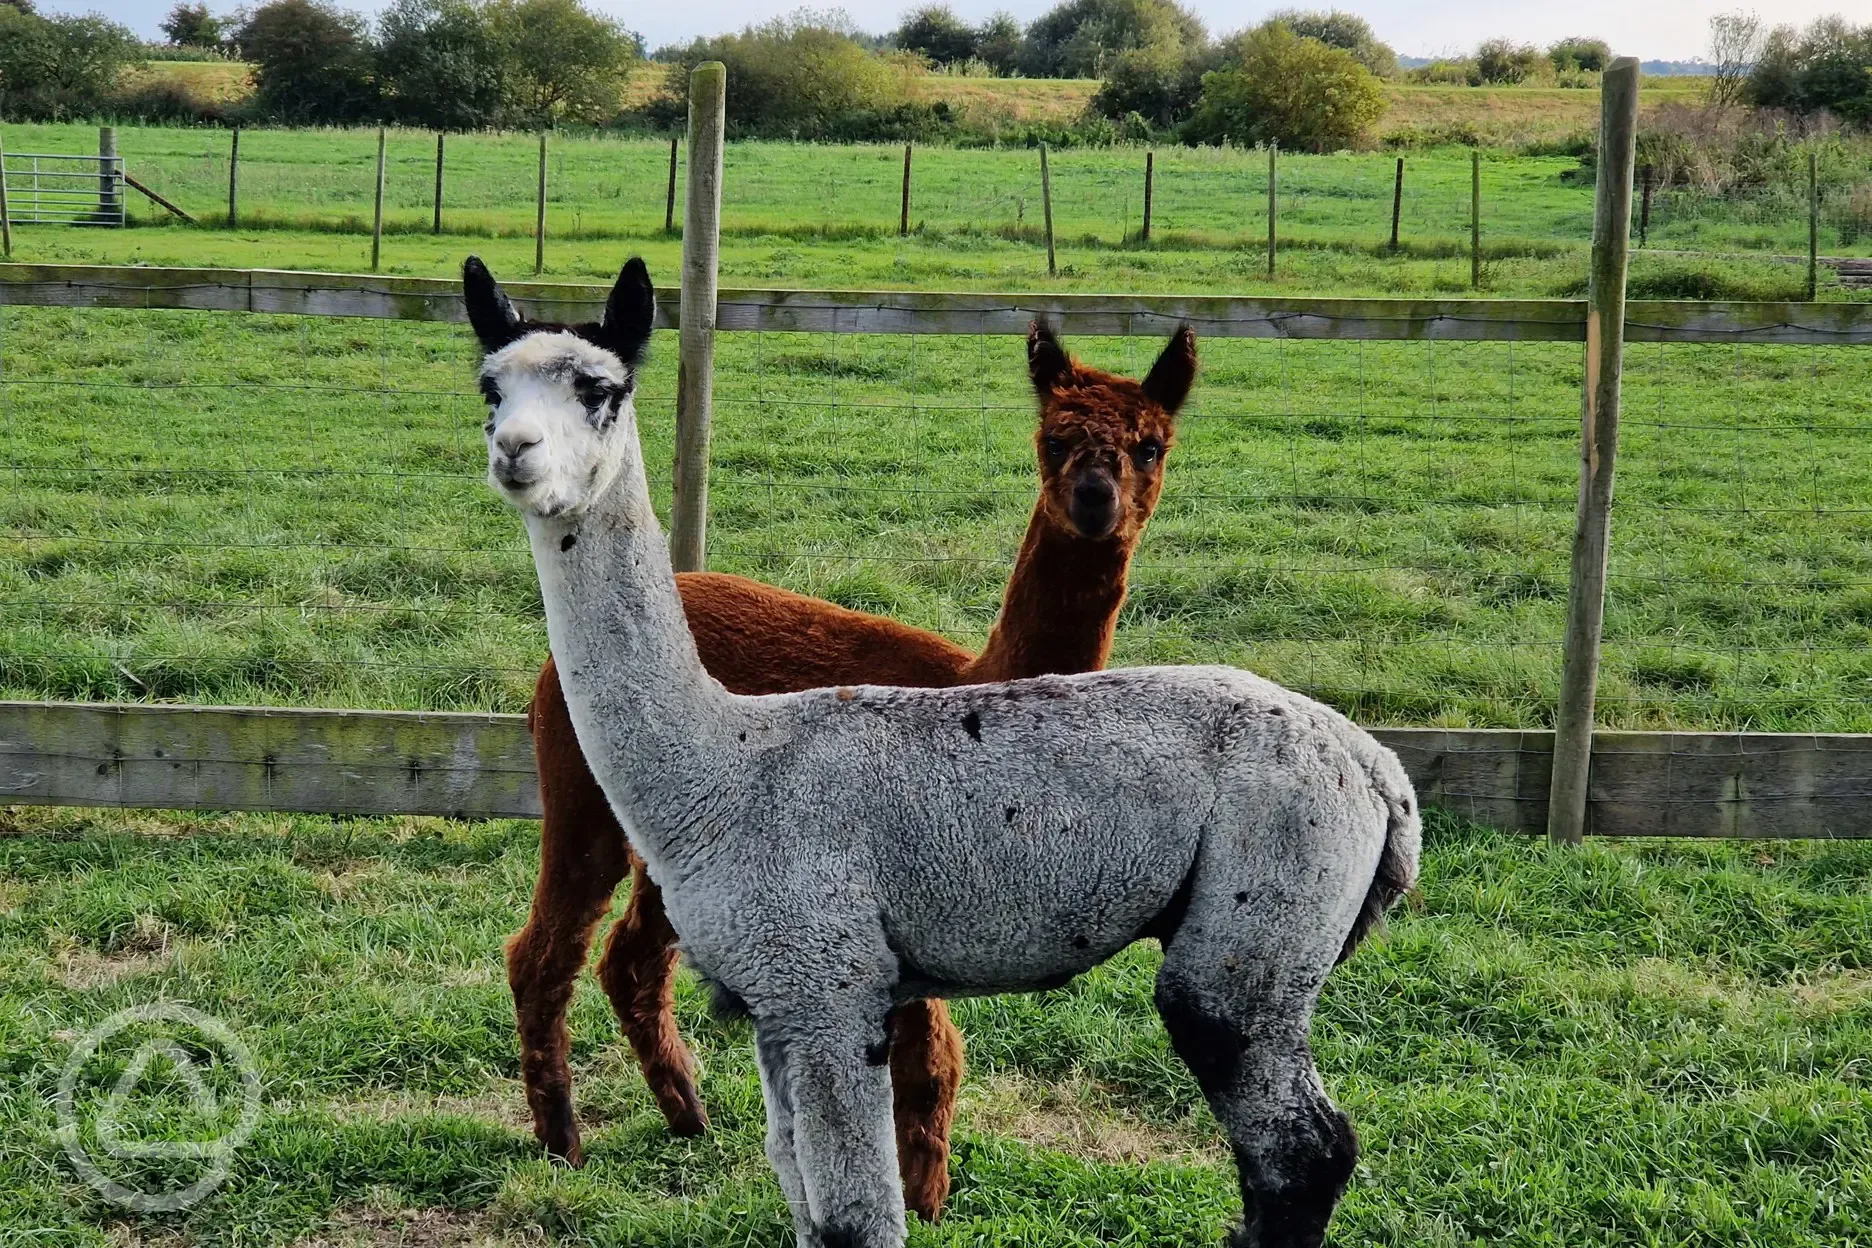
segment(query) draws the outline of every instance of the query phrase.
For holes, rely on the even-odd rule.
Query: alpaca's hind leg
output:
[[[943,1000],[926,1000],[904,1003],[892,1013],[890,1025],[890,1065],[898,1156],[906,1207],[929,1223],[939,1219],[949,1188],[949,1139],[957,1095],[965,1070],[963,1042]]]
[[[631,893],[626,911],[611,932],[597,972],[634,1052],[648,1085],[673,1134],[683,1137],[704,1133],[709,1121],[695,1082],[695,1060],[677,1030],[673,1008],[675,972],[679,958],[678,937],[668,921],[661,893],[640,862],[634,866]]]
[[[784,1036],[786,1077],[793,1114],[793,1143],[811,1225],[824,1248],[896,1248],[904,1242],[906,1230],[892,1124],[885,1005],[881,992],[875,1009],[856,1011],[844,1007],[815,1012],[807,1019],[758,1024],[763,1034]]]
[[[1176,1051],[1192,1071],[1230,1141],[1239,1173],[1245,1216],[1233,1248],[1320,1248],[1334,1209],[1354,1169],[1358,1142],[1348,1119],[1327,1098],[1314,1067],[1307,1036],[1311,1006],[1325,973],[1210,948],[1188,949],[1185,932],[1172,943],[1157,981],[1156,1002]]]
[[[582,1149],[572,1103],[566,1014],[597,923],[607,908],[616,885],[628,868],[629,854],[622,835],[606,811],[602,818],[578,819],[575,812],[549,805],[543,825],[541,866],[527,923],[507,944],[506,959],[522,1053],[522,1075],[534,1121],[534,1133],[549,1153],[576,1166],[582,1164]]]

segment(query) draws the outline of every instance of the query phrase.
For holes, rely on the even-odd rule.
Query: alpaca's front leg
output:
[[[822,1243],[813,1224],[795,1151],[794,1117],[784,1045],[773,1032],[757,1033],[757,1062],[767,1119],[766,1153],[790,1209],[800,1248],[821,1248]]]
[[[877,1009],[827,1011],[786,1043],[786,1067],[793,1111],[794,1147],[813,1228],[827,1248],[899,1248],[906,1236],[903,1199],[896,1154],[883,1002]]]

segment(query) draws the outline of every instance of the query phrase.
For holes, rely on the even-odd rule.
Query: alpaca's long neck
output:
[[[694,834],[696,812],[729,767],[738,713],[733,700],[702,666],[678,593],[667,548],[650,503],[640,455],[581,514],[568,518],[527,517],[527,526],[541,586],[551,648],[583,754],[634,843],[660,881],[700,847],[683,842]]]
[[[1060,529],[1037,503],[1005,593],[1003,607],[984,649],[969,670],[968,679],[980,682],[1015,679],[1053,673],[1072,673],[1100,669],[1108,659],[1119,610],[1125,598],[1131,543],[1117,539],[1093,540]]]

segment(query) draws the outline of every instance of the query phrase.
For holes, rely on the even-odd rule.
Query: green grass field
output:
[[[686,982],[677,1009],[701,1059],[716,1130],[695,1143],[667,1136],[594,984],[583,985],[571,1018],[589,1166],[557,1171],[536,1154],[528,1128],[498,944],[520,921],[538,847],[533,825],[0,811],[0,1128],[0,1239],[39,1246],[588,1244],[696,1248],[790,1244],[785,1211],[762,1156],[760,1099],[745,1027],[717,1024]],[[1864,1065],[1872,1040],[1872,846],[1632,844],[1558,853],[1483,829],[1437,821],[1428,838],[1422,897],[1331,980],[1312,1036],[1326,1083],[1357,1123],[1365,1153],[1335,1225],[1335,1245],[1835,1247],[1857,1242],[1872,1217],[1872,1100]],[[1156,951],[1146,944],[1059,992],[959,1004],[970,1052],[948,1219],[913,1231],[913,1244],[1037,1248],[1214,1243],[1237,1209],[1224,1143],[1148,1005]],[[225,1188],[186,1215],[125,1215],[76,1182],[59,1158],[48,1101],[73,1038],[120,1008],[159,999],[188,1001],[237,1029],[261,1068],[264,1111]],[[206,1134],[184,1088],[158,1064],[135,1103],[156,1137]],[[83,1070],[77,1098],[89,1122],[148,1029],[132,1029]],[[108,1161],[112,1178],[179,1186],[194,1170]]]
[[[0,494],[0,696],[519,710],[544,650],[537,595],[519,527],[485,488],[469,336],[456,326],[228,314],[8,309],[0,317],[6,377],[0,396],[9,488]],[[1120,662],[1221,661],[1245,665],[1384,723],[1533,727],[1547,722],[1556,686],[1577,461],[1579,347],[1563,344],[1304,343],[1213,338],[1173,455],[1161,511],[1142,547],[1116,653]],[[1872,536],[1863,519],[1872,488],[1872,353],[1859,349],[1676,347],[1631,352],[1602,707],[1614,725],[1872,730]],[[1031,408],[1018,338],[735,334],[719,346],[711,530],[713,564],[979,641],[991,619],[1034,493]],[[668,463],[674,342],[660,334],[642,402],[651,464]],[[1151,339],[1078,341],[1085,358],[1141,376],[1160,344]]]
[[[678,1000],[718,1129],[694,1144],[668,1138],[596,991],[582,990],[572,1018],[589,1169],[555,1171],[530,1143],[499,944],[520,922],[538,855],[534,824],[0,809],[0,1247],[784,1245],[786,1215],[761,1153],[761,1111],[746,1031],[712,1021],[692,983]],[[1872,845],[1632,843],[1565,853],[1434,817],[1420,896],[1331,982],[1313,1038],[1328,1085],[1357,1121],[1367,1152],[1336,1226],[1334,1244],[1836,1248],[1872,1225]],[[487,490],[466,327],[358,320],[0,308],[0,697],[520,710],[545,647],[537,590],[518,524]],[[1555,694],[1578,455],[1578,345],[1238,341],[1209,337],[1159,513],[1140,550],[1115,661],[1226,660],[1318,694],[1372,723],[1526,726],[1548,723]],[[1600,719],[1611,725],[1872,732],[1872,350],[1671,345],[1630,350]],[[711,562],[980,642],[1034,495],[1030,404],[1018,338],[724,334],[718,348]],[[960,1005],[971,1048],[950,1220],[912,1233],[918,1246],[1212,1243],[1237,1210],[1224,1145],[1148,1005],[1156,950],[1143,945],[1061,992]],[[233,1025],[260,1062],[263,1112],[224,1189],[185,1215],[129,1215],[97,1199],[60,1156],[49,1100],[74,1039],[122,1006],[183,1000]],[[815,236],[803,225],[828,168],[884,179],[900,152],[761,145],[742,154],[774,188],[723,245],[729,284],[1048,289],[1034,243],[988,229]],[[1122,204],[1062,248],[1063,290],[1460,293],[1469,260],[1430,248],[1395,259],[1329,241],[1288,250],[1271,285],[1259,251],[1191,244],[1117,247]],[[303,220],[294,228],[21,229],[18,259],[362,268],[367,239]],[[442,276],[472,247],[513,279],[531,270],[532,245],[490,183],[528,158],[522,137],[461,180],[494,236],[394,234],[386,268]],[[636,249],[672,284],[678,244],[659,236],[661,203],[619,195],[603,219],[638,236],[553,238],[547,276],[590,279]],[[1488,290],[1545,295],[1577,287],[1584,251],[1491,257]],[[652,468],[669,463],[675,339],[658,334],[640,405]],[[162,1067],[136,1118],[155,1137],[196,1138],[187,1087]],[[131,1031],[83,1072],[79,1103],[100,1108],[143,1032]],[[1141,374],[1158,342],[1091,338],[1070,344],[1093,363]],[[1642,259],[1634,284],[1656,295],[1710,276],[1678,261]],[[320,182],[319,148],[357,135],[253,136],[314,154],[281,205]],[[1771,265],[1724,265],[1719,279],[1750,290],[1800,278]],[[187,1181],[188,1165],[127,1161],[114,1178]],[[1253,236],[1253,217],[1186,228]],[[404,220],[427,214],[420,194],[398,190]],[[401,137],[409,177],[422,162],[418,136]]]

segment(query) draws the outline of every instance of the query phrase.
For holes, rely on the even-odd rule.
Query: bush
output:
[[[975,55],[998,75],[1007,76],[1015,72],[1019,64],[1024,38],[1022,29],[1017,19],[1003,11],[993,15],[976,30]]]
[[[1744,100],[1758,107],[1785,109],[1803,115],[1826,111],[1856,125],[1872,128],[1872,25],[1857,28],[1838,16],[1818,19],[1803,31],[1784,25],[1769,34],[1743,89]]]
[[[500,0],[489,11],[490,26],[501,53],[509,114],[527,125],[547,125],[562,121],[601,123],[615,119],[621,108],[621,90],[642,50],[639,38],[609,18],[589,12],[578,0]]]
[[[1381,78],[1395,78],[1400,70],[1395,50],[1378,39],[1369,22],[1353,14],[1337,10],[1321,11],[1284,10],[1272,14],[1263,24],[1283,23],[1297,35],[1317,39],[1326,44],[1349,52],[1372,73]]]
[[[212,14],[205,3],[188,3],[184,0],[175,5],[159,24],[170,44],[180,47],[218,49],[224,40],[223,22]]]
[[[1407,81],[1418,84],[1435,85],[1478,85],[1480,81],[1475,61],[1471,59],[1442,59],[1408,70],[1405,76]]]
[[[696,41],[676,55],[685,70],[710,59],[725,63],[731,85],[727,100],[727,124],[735,134],[824,138],[851,116],[886,115],[908,103],[908,69],[859,45],[847,30],[822,24],[823,19],[799,17],[780,19],[730,35]]]
[[[897,48],[922,55],[938,66],[969,60],[977,55],[977,31],[959,19],[948,5],[939,3],[926,5],[907,14],[902,24],[891,38]]]
[[[1208,45],[1208,35],[1199,18],[1171,0],[1066,0],[1030,25],[1020,60],[1020,71],[1031,77],[1066,78],[1102,77],[1124,51],[1154,46],[1181,48],[1187,55]]]
[[[1574,70],[1592,73],[1603,73],[1613,59],[1609,44],[1600,38],[1573,37],[1557,41],[1548,49],[1547,56],[1554,70],[1559,74]]]
[[[376,62],[378,79],[389,116],[400,123],[428,128],[464,130],[494,126],[501,122],[505,80],[502,50],[486,10],[466,0],[396,0],[380,17]]]
[[[1239,62],[1203,76],[1200,104],[1184,131],[1187,142],[1273,142],[1320,151],[1352,145],[1363,138],[1387,106],[1378,80],[1347,51],[1295,34],[1283,24],[1260,27],[1239,42]]]
[[[1176,47],[1157,45],[1120,52],[1089,104],[1094,114],[1106,118],[1119,118],[1131,114],[1139,115],[1149,123],[1167,127],[1185,118],[1193,109],[1202,92],[1202,64]]]
[[[12,4],[0,4],[0,90],[10,113],[23,118],[57,118],[98,113],[124,67],[137,57],[141,45],[128,29],[98,15],[57,15],[47,18]]]
[[[378,90],[373,79],[372,53],[362,17],[315,0],[273,0],[253,11],[232,37],[245,59],[255,63],[256,109],[265,116],[295,122],[348,123],[375,117],[379,108]]]
[[[1475,58],[1476,85],[1512,85],[1524,82],[1536,76],[1546,61],[1532,45],[1518,44],[1504,38],[1486,40],[1478,46]]]

